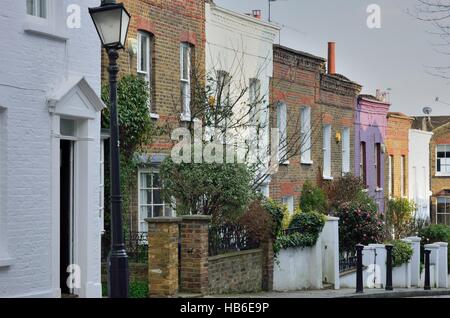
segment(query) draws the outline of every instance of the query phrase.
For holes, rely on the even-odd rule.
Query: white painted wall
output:
[[[270,79],[273,75],[273,45],[279,29],[277,26],[249,16],[231,11],[213,4],[206,3],[206,68],[207,76],[215,78],[215,72],[220,70],[228,72],[232,77],[230,86],[231,100],[235,101],[239,99],[239,105],[249,103],[249,81],[253,78],[259,79],[261,84],[260,94],[265,99],[262,107],[265,111],[260,112],[260,119],[262,123],[267,123],[269,114],[267,108],[269,101],[269,87]],[[266,124],[267,129],[262,132],[260,137],[262,149],[267,149],[269,142],[269,128]],[[249,137],[249,132],[240,130],[237,134],[240,142]],[[241,113],[236,112],[237,118],[241,118],[243,114],[248,114],[248,110],[243,107],[238,107]],[[241,98],[237,97],[242,93],[243,89],[247,89]],[[267,160],[269,156],[265,155],[262,159]]]
[[[6,228],[6,232],[0,243],[0,297],[56,297],[60,296],[59,283],[59,271],[56,267],[59,253],[58,220],[55,209],[57,205],[55,177],[54,173],[59,168],[55,163],[55,149],[59,149],[58,138],[51,133],[57,134],[58,114],[50,115],[47,99],[73,78],[85,78],[95,92],[100,93],[100,43],[86,8],[99,5],[99,0],[81,0],[76,2],[81,8],[81,29],[66,29],[67,7],[75,2],[70,0],[50,0],[52,24],[47,26],[34,23],[26,14],[26,1],[3,0],[0,21],[0,42],[2,46],[0,57],[0,106],[4,108],[5,135],[4,142],[6,149],[1,149],[7,163],[4,173],[0,173],[0,191],[5,191],[0,208],[0,229]],[[100,238],[98,208],[99,159],[100,119],[98,112],[86,121],[79,131],[89,139],[79,143],[87,157],[83,163],[89,175],[83,174],[80,166],[78,179],[90,185],[83,190],[85,202],[78,209],[84,223],[79,224],[78,261],[82,269],[80,296],[101,297],[100,274]],[[85,107],[87,112],[89,105],[71,105]]]
[[[433,133],[414,129],[410,129],[409,134],[409,164],[409,198],[415,201],[417,205],[416,217],[422,219],[430,219],[430,198],[431,194],[430,183],[430,162],[429,143]]]
[[[328,217],[323,230],[315,246],[308,248],[293,248],[283,249],[278,253],[274,267],[274,290],[279,291],[292,291],[306,289],[319,289],[323,288],[323,282],[329,283],[333,284],[335,289],[340,289],[339,272],[339,255],[338,218]]]

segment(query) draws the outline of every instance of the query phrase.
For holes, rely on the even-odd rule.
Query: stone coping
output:
[[[424,245],[424,248],[429,249],[435,249],[439,248],[439,245],[436,243],[431,243],[433,244],[428,244]]]
[[[254,249],[250,250],[240,251],[227,253],[214,256],[208,257],[208,261],[213,261],[225,258],[229,258],[239,256],[251,254],[261,253],[264,251],[261,249]]]
[[[205,215],[184,215],[186,216],[182,216],[179,218],[183,221],[205,221],[203,222],[209,221],[207,222],[211,221],[212,217],[213,216]]]
[[[148,223],[179,223],[183,220],[181,218],[173,217],[157,217],[155,218],[148,218],[144,220]]]

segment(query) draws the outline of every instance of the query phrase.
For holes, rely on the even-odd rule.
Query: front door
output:
[[[74,199],[73,175],[74,167],[73,161],[74,155],[74,142],[67,140],[60,140],[60,147],[61,159],[60,166],[60,285],[62,294],[73,294],[73,290],[68,283],[69,274],[68,271],[69,266],[75,262],[73,262],[74,256],[74,211],[73,207]]]

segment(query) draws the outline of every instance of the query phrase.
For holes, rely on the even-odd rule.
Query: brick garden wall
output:
[[[209,257],[208,261],[209,279],[209,294],[241,293],[261,291],[263,279],[262,267],[263,257],[263,252],[260,248],[255,250],[244,251]]]

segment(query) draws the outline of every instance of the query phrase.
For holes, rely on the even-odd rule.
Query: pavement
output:
[[[387,291],[383,289],[365,289],[363,294],[356,293],[354,289],[324,290],[306,290],[290,292],[266,292],[243,294],[235,294],[219,295],[205,296],[205,298],[407,298],[438,297],[450,296],[450,289],[433,289],[429,291],[426,291],[422,288],[413,288],[405,289],[395,289],[392,291]]]

